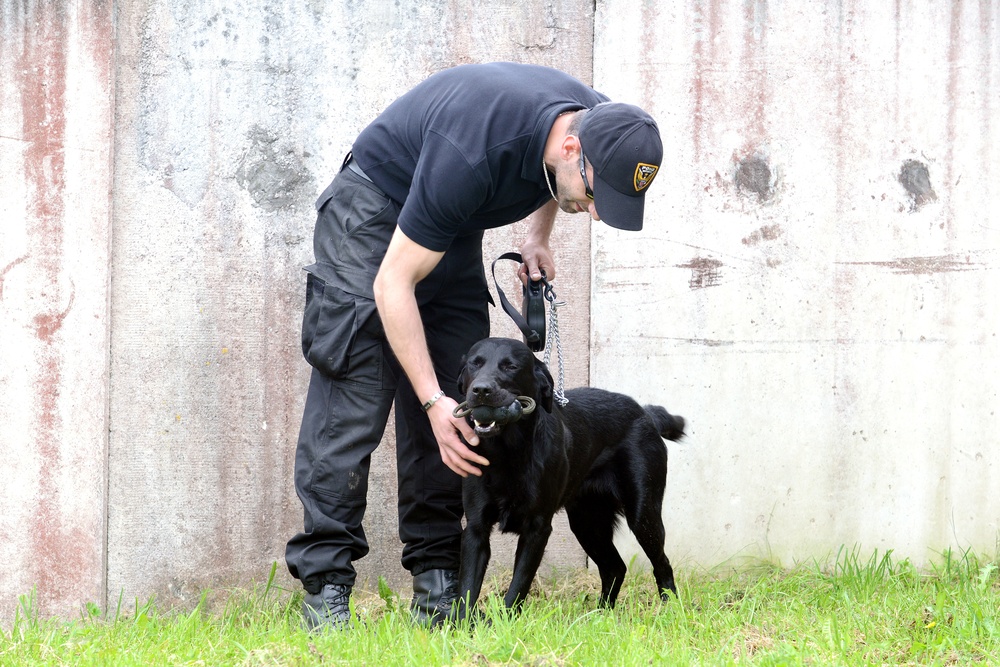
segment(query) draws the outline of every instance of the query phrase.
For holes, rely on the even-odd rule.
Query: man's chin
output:
[[[580,208],[578,204],[572,201],[565,200],[567,201],[561,201],[559,205],[561,210],[566,213],[573,214],[584,212]]]

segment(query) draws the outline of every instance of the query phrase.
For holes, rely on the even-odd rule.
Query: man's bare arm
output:
[[[423,326],[415,296],[415,287],[440,261],[444,253],[428,250],[411,240],[397,228],[392,238],[374,283],[375,299],[387,338],[419,400],[427,401],[441,391],[427,347]],[[477,465],[489,465],[488,461],[474,452],[460,439],[460,433],[470,445],[478,445],[478,438],[464,419],[455,418],[452,413],[457,404],[453,399],[443,395],[427,412],[444,463],[463,478],[469,474],[482,475]]]

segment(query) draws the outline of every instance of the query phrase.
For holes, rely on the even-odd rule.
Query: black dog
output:
[[[665,534],[661,513],[667,470],[667,450],[661,437],[676,441],[683,436],[684,419],[658,406],[642,407],[630,397],[590,387],[566,391],[567,406],[553,405],[553,380],[546,366],[520,341],[490,337],[475,344],[466,355],[459,378],[460,389],[466,396],[465,410],[481,441],[476,451],[491,461],[481,477],[468,476],[462,484],[467,524],[462,536],[458,605],[453,617],[463,619],[478,600],[490,555],[489,535],[497,523],[502,532],[519,534],[512,581],[504,600],[508,608],[517,607],[528,593],[550,535],[553,514],[565,507],[572,531],[601,574],[601,605],[613,608],[627,569],[612,540],[618,517],[623,516],[651,563],[661,598],[676,590],[672,568],[663,550]]]

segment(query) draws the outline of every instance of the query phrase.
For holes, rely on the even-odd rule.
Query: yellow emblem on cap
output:
[[[634,186],[636,191],[640,192],[646,188],[652,181],[658,170],[658,166],[645,163],[638,163],[634,175]]]

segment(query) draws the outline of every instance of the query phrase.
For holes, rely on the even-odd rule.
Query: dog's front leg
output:
[[[459,579],[459,598],[454,616],[455,620],[461,620],[467,617],[475,605],[480,595],[491,552],[489,540],[491,529],[490,525],[476,521],[470,521],[462,533]]]
[[[505,605],[509,608],[515,608],[526,598],[530,589],[533,579],[539,568],[547,543],[552,531],[551,516],[547,517],[537,517],[527,521],[520,535],[516,551],[512,580],[505,598]]]

